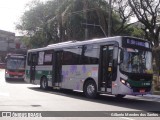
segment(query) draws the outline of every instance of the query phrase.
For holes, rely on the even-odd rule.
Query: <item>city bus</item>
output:
[[[76,91],[83,92],[86,97],[91,98],[95,98],[99,94],[108,94],[116,96],[118,98],[122,98],[126,95],[140,95],[151,94],[152,78],[153,74],[152,65],[152,51],[150,42],[139,38],[123,36],[115,36],[117,37],[112,37],[97,39],[82,41],[71,41],[54,44],[52,44],[42,48],[28,50],[27,55],[25,77],[26,82],[40,85],[40,88],[45,89],[49,87],[60,89],[70,89]]]
[[[26,55],[22,54],[7,54],[6,59],[5,75],[5,79],[8,80],[19,80],[17,79],[21,80],[24,80],[25,68]]]

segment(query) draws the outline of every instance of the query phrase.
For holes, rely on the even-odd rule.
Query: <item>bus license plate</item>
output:
[[[145,91],[145,89],[140,89],[140,93],[146,92]]]
[[[14,78],[18,78],[18,76],[14,76]]]

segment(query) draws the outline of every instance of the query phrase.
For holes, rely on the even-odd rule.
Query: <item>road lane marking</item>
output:
[[[126,120],[134,120],[134,119],[126,117],[118,117]]]
[[[11,95],[8,93],[4,93],[0,92],[0,96],[7,96],[7,97]]]

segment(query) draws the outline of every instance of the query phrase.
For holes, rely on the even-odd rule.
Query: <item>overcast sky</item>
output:
[[[13,32],[17,34],[15,35],[21,35],[17,32],[19,31],[16,31],[15,27],[15,23],[18,23],[20,20],[20,18],[23,14],[24,13],[26,4],[34,0],[1,0],[0,3],[0,30],[3,30]],[[47,0],[39,0],[42,1],[49,1]]]
[[[1,0],[0,3],[0,30],[3,30],[13,32],[17,34],[15,35],[18,35],[18,31],[15,30],[15,23],[18,23],[19,19],[23,14],[25,10],[25,5],[31,1],[34,1],[32,0]],[[46,0],[42,0],[44,1]]]

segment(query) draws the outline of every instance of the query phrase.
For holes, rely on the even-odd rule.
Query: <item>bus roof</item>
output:
[[[71,47],[77,45],[93,44],[96,43],[94,44],[99,43],[100,43],[108,41],[117,41],[123,37],[128,37],[132,38],[141,39],[139,38],[127,36],[114,36],[116,37],[111,37],[101,38],[89,40],[81,41],[77,41],[73,40],[75,41],[70,41],[58,43],[56,44],[52,44],[45,47],[35,49],[31,49],[27,51],[30,52],[34,52],[43,50],[58,49],[58,48]],[[142,38],[141,40],[143,40]]]
[[[54,44],[52,44],[45,47],[35,49],[31,49],[27,51],[30,52],[32,51],[35,52],[33,51],[37,52],[35,51],[47,50],[59,48],[65,47],[69,47],[77,45],[83,45],[87,44],[98,43],[107,41],[111,41],[112,40],[113,41],[115,39],[120,38],[120,36],[116,36],[116,37],[102,38],[89,40],[81,41],[74,41],[76,40],[72,41],[70,41]]]

